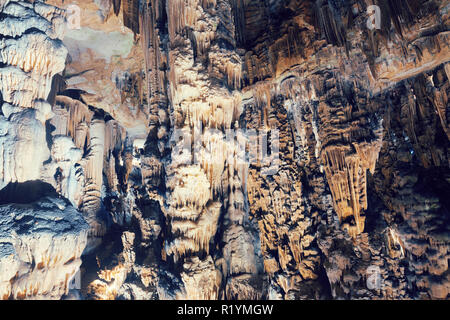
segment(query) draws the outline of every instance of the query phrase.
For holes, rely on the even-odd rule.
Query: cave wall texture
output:
[[[449,250],[450,238],[450,0],[69,0],[28,1],[0,0],[0,299],[448,299],[450,294]]]

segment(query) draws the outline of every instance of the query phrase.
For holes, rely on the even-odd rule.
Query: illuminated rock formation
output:
[[[55,208],[56,215],[69,211],[68,217],[50,222],[56,237],[41,247],[63,257],[54,265],[45,263],[43,269],[20,250],[34,248],[42,231],[32,228],[17,240],[13,230],[23,230],[29,222],[4,215],[7,247],[0,251],[0,264],[4,277],[0,281],[3,298],[79,297],[97,299],[445,299],[449,296],[448,262],[449,254],[449,116],[450,74],[449,1],[429,0],[342,0],[182,0],[64,1],[0,1],[0,211],[9,212],[18,205],[11,189],[24,183],[43,183],[52,190],[52,197],[22,198],[28,216],[39,217],[45,208]],[[67,283],[80,269],[82,287],[69,293]],[[372,5],[378,6],[380,17],[371,15]],[[62,222],[71,226],[65,239]],[[37,286],[38,273],[46,280]]]

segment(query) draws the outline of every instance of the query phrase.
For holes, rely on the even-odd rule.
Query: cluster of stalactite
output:
[[[139,164],[144,196],[137,185],[133,192],[139,204],[133,210],[143,242],[154,260],[135,267],[130,273],[141,280],[146,289],[158,287],[159,298],[277,298],[285,299],[339,297],[446,297],[444,264],[427,275],[427,267],[418,267],[419,251],[410,255],[408,247],[416,224],[399,224],[393,205],[400,196],[397,192],[382,195],[381,176],[399,175],[385,168],[388,147],[392,142],[388,125],[394,110],[401,110],[407,144],[415,147],[408,160],[427,170],[445,165],[446,154],[437,147],[425,147],[429,140],[435,146],[448,143],[448,65],[442,65],[448,53],[445,27],[448,14],[437,23],[432,16],[444,7],[432,1],[296,1],[265,3],[251,0],[213,1],[149,1],[139,6],[138,2],[114,3],[116,16],[122,12],[124,24],[139,38],[144,52],[150,129]],[[239,161],[239,146],[222,138],[228,129],[255,130],[268,136],[267,143],[277,145],[276,172],[271,172],[262,159]],[[366,267],[369,261],[381,268],[384,287],[378,290],[350,289],[368,278]],[[432,264],[448,255],[440,235],[429,237],[427,260]],[[367,29],[367,7],[375,4],[381,8],[381,29]],[[250,136],[244,144],[250,155],[259,155],[265,147],[258,136]],[[181,272],[170,276],[170,267],[158,273],[154,264],[158,261],[181,266]],[[133,283],[124,283],[126,291],[114,291],[123,297],[142,295]],[[431,77],[425,73],[434,68],[441,70]],[[415,286],[423,288],[420,295],[412,292]],[[396,82],[405,85],[405,92],[397,88]],[[446,224],[437,218],[435,225]],[[406,264],[416,271],[407,271]],[[158,277],[166,279],[163,286]],[[417,156],[421,164],[414,163]]]
[[[25,277],[14,278],[14,271],[28,272],[22,261],[11,260],[18,268],[8,268],[0,282],[5,298],[43,297],[53,287],[56,297],[69,294],[69,280],[78,271],[84,249],[82,296],[95,299],[256,299],[385,298],[448,298],[449,205],[446,195],[449,185],[449,140],[450,50],[448,1],[395,0],[309,0],[269,1],[247,0],[113,0],[99,5],[105,22],[114,14],[142,49],[142,70],[115,70],[111,77],[118,92],[119,106],[125,102],[144,109],[146,137],[135,138],[122,123],[128,121],[104,111],[98,94],[70,89],[70,77],[65,72],[67,50],[60,40],[64,11],[39,2],[0,2],[0,92],[0,195],[11,199],[11,184],[39,180],[50,185],[61,199],[40,202],[80,223],[68,237],[62,231],[42,249],[60,255],[66,248],[75,254],[64,254],[52,264],[43,258],[45,281],[36,285],[39,274],[32,267],[28,284]],[[381,13],[380,29],[367,27],[369,5],[379,6]],[[0,246],[0,265],[7,265],[9,257],[10,247]],[[373,275],[367,270],[379,270],[379,287],[366,285]],[[15,249],[17,253],[35,247],[36,238]],[[7,203],[0,202],[0,213],[17,209]]]

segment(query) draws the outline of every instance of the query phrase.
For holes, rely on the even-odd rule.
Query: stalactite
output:
[[[112,0],[113,6],[113,10],[115,15],[118,16],[120,12],[121,0]]]
[[[187,1],[175,1],[167,4],[169,36],[173,49],[168,53],[171,67],[169,76],[170,88],[169,96],[175,113],[181,116],[176,125],[184,130],[198,132],[199,136],[194,138],[193,150],[196,166],[182,165],[173,160],[169,166],[167,184],[171,190],[170,208],[167,213],[171,220],[170,225],[173,239],[166,243],[165,252],[177,262],[198,251],[208,255],[210,244],[217,230],[217,222],[223,205],[216,200],[222,197],[224,192],[228,192],[229,180],[223,176],[224,172],[228,173],[234,164],[230,163],[229,154],[235,148],[224,139],[224,131],[237,126],[237,121],[241,112],[241,98],[239,93],[232,90],[240,87],[241,77],[241,59],[233,50],[210,45],[211,43],[227,36],[217,25],[230,20],[231,10],[229,4],[223,1],[202,1],[200,8],[198,1],[189,0],[186,7],[181,5]],[[221,8],[219,17],[215,17],[210,14],[214,7]],[[203,195],[200,199],[198,194],[189,194],[191,189],[199,193],[200,187]],[[206,69],[201,63],[206,57],[209,62]],[[236,195],[236,206],[240,205],[239,195]],[[226,23],[227,28],[233,33],[233,27]],[[205,81],[205,75],[216,81]],[[185,145],[174,137],[177,145]],[[184,156],[178,155],[178,160]],[[180,183],[177,187],[176,180]],[[200,185],[197,181],[203,181]]]
[[[167,10],[169,18],[169,23],[168,27],[169,31],[169,36],[172,42],[174,41],[177,33],[181,32],[184,27],[189,26],[194,26],[198,18],[198,14],[197,7],[200,1],[196,0],[176,0],[172,1],[168,1],[167,4],[168,7]]]
[[[344,28],[340,20],[337,20],[337,17],[327,0],[321,0],[316,2],[315,14],[316,24],[317,29],[322,32],[329,43],[339,46],[346,46],[346,36]]]
[[[77,148],[82,149],[85,147],[85,141],[90,139],[88,127],[94,114],[86,105],[79,101],[65,96],[56,96],[56,105],[53,110],[55,115],[50,122],[55,126],[55,134],[59,134],[69,136],[72,138]]]
[[[376,3],[381,9],[381,14],[385,23],[383,27],[386,31],[389,31],[392,22],[394,26],[396,31],[399,35],[403,37],[403,31],[402,24],[410,25],[413,20],[414,16],[418,14],[423,4],[424,0],[402,0],[398,1],[390,0],[377,0]]]
[[[123,0],[122,5],[122,9],[124,25],[132,30],[135,34],[139,34],[140,32],[139,19],[139,0]],[[116,10],[116,7],[114,7],[114,10]]]

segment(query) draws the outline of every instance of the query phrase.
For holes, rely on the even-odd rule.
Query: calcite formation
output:
[[[66,200],[50,196],[45,196],[32,202],[4,204],[0,205],[1,219],[0,238],[1,236],[0,263],[1,269],[0,288],[3,299],[58,299],[62,296],[69,293],[70,282],[77,272],[82,262],[81,255],[86,245],[89,226],[84,220],[81,214]],[[31,186],[29,191],[24,185],[16,184],[9,189],[9,195],[21,192],[28,192],[38,186]],[[6,198],[8,194],[3,188],[2,195]],[[30,200],[22,196],[19,201]]]
[[[24,1],[0,0],[0,222],[0,298],[14,299],[448,299],[450,292],[449,261],[450,116],[450,37],[450,2],[433,0],[122,0]]]

